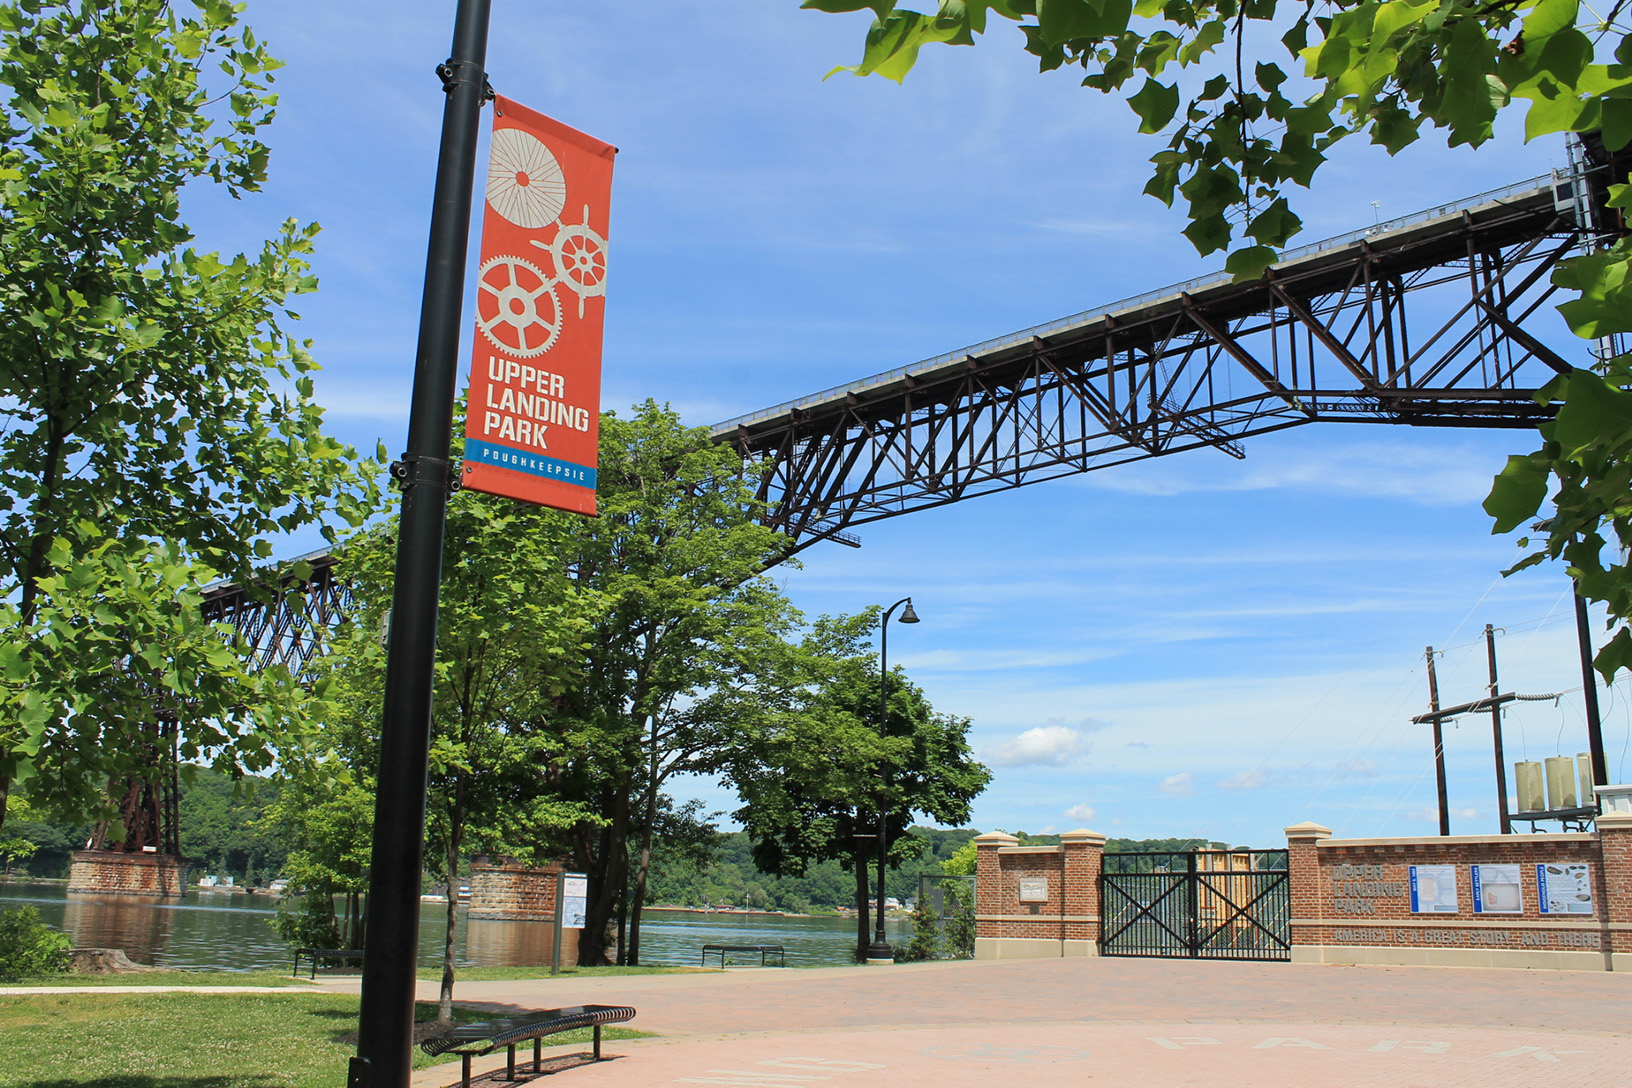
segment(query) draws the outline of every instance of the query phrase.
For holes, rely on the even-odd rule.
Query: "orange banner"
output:
[[[598,426],[610,186],[615,148],[500,96],[496,100],[477,283],[476,320],[462,481],[466,488],[593,516],[596,512]]]

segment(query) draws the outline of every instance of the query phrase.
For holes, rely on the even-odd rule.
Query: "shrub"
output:
[[[307,947],[323,949],[337,949],[342,947],[342,939],[331,896],[313,893],[300,896],[298,908],[292,910],[288,899],[279,902],[276,915],[268,921],[279,937],[294,947]]]
[[[975,899],[973,884],[962,880],[945,882],[943,886],[947,915],[944,934],[946,953],[950,958],[968,959],[974,957],[975,925]]]
[[[939,958],[941,951],[940,920],[927,895],[921,895],[911,915],[914,929],[912,937],[900,954],[900,959],[905,962],[932,960]]]
[[[71,945],[69,938],[41,922],[36,908],[25,906],[0,912],[0,982],[61,973],[68,970],[70,963],[69,949]]]

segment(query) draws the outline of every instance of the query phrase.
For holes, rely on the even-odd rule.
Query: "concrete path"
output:
[[[1632,1085],[1632,975],[1411,967],[1352,967],[1117,958],[933,964],[904,966],[463,983],[455,991],[459,1002],[509,1010],[591,1003],[630,1003],[641,1011],[632,1026],[661,1034],[659,1039],[613,1042],[605,1050],[618,1060],[573,1068],[558,1085],[615,1088],[700,1084],[793,1088],[859,1087],[994,1088],[994,1084],[1129,1086],[1206,1085],[1210,1088],[1421,1088]],[[423,1070],[413,1080],[417,1088],[456,1083],[457,1065]],[[477,1071],[503,1065],[503,1054],[477,1063]],[[334,979],[325,988],[354,989],[354,980]],[[424,983],[420,998],[435,999],[435,983]]]

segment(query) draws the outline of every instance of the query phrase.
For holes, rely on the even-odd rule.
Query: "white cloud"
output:
[[[1257,769],[1239,772],[1224,779],[1217,783],[1218,788],[1229,791],[1249,790],[1261,788],[1268,784],[1268,778],[1262,771]]]
[[[1042,827],[1035,833],[1041,835],[1052,835],[1058,833],[1058,826],[1051,824]]]
[[[1337,766],[1338,773],[1344,777],[1351,776],[1357,776],[1369,778],[1377,777],[1377,773],[1375,761],[1367,759],[1368,760],[1348,760],[1340,762]]]
[[[1065,810],[1062,814],[1069,819],[1077,821],[1087,821],[1092,819],[1097,812],[1094,808],[1086,804],[1077,804]]]
[[[985,749],[983,756],[986,762],[998,767],[1014,767],[1034,765],[1065,766],[1088,752],[1089,741],[1079,730],[1063,725],[1048,725],[1027,730],[1009,740]]]
[[[1177,796],[1187,796],[1193,793],[1193,775],[1188,772],[1183,772],[1163,778],[1157,788],[1164,793]]]

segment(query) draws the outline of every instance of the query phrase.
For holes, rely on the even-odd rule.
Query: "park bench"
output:
[[[725,968],[726,954],[731,953],[759,953],[761,958],[761,966],[766,966],[766,958],[768,954],[776,954],[780,960],[778,966],[785,966],[785,953],[782,945],[767,945],[705,944],[702,950],[702,965],[706,967],[707,956],[712,953],[719,954],[721,969]]]
[[[319,959],[335,959],[339,960],[360,959],[365,955],[363,949],[321,949],[320,948],[296,948],[292,975],[298,977],[299,965],[303,956],[310,961],[310,976],[314,981]]]
[[[427,1054],[458,1053],[462,1059],[462,1088],[469,1088],[472,1058],[490,1053],[502,1046],[508,1048],[506,1080],[515,1080],[516,1066],[515,1058],[516,1044],[531,1040],[534,1046],[533,1073],[540,1073],[542,1037],[583,1027],[593,1027],[593,1059],[601,1061],[601,1029],[603,1024],[627,1022],[637,1014],[633,1007],[605,1005],[583,1005],[530,1013],[520,1016],[459,1025],[443,1034],[425,1040],[419,1045]]]

